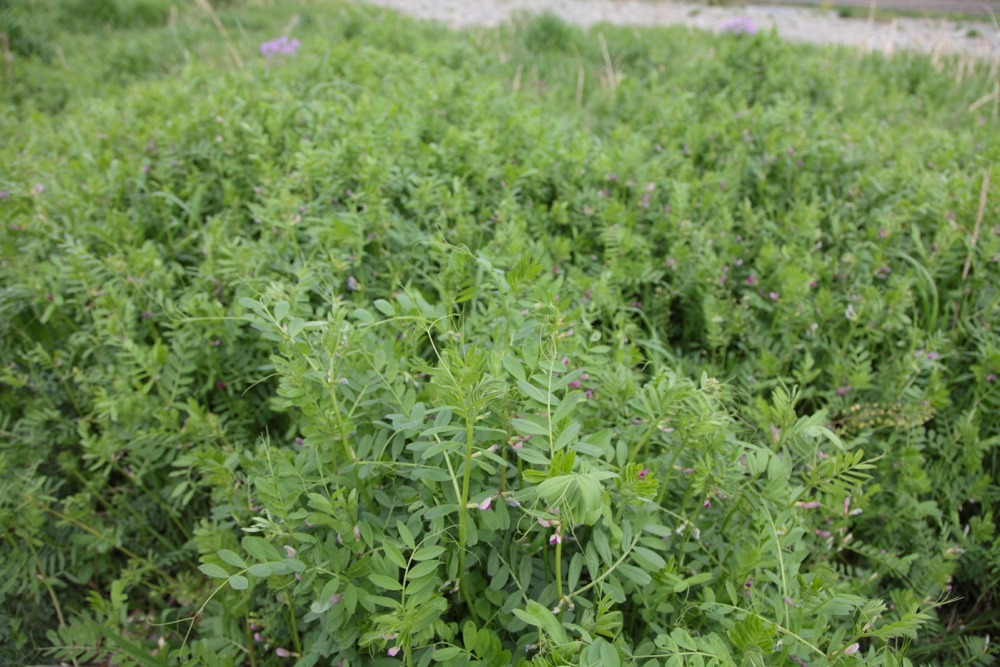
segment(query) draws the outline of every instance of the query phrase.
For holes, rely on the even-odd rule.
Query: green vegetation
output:
[[[0,205],[0,662],[164,665],[823,665],[992,664],[1000,610],[1000,396],[998,170],[1000,159],[995,68],[900,54],[893,58],[783,44],[772,36],[600,28],[585,33],[546,16],[458,35],[370,8],[307,2],[219,6],[116,0],[82,24],[80,3],[3,0],[0,15],[11,53],[2,71]]]

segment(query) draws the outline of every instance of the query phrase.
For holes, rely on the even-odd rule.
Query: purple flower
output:
[[[549,541],[550,545],[554,545],[561,544],[563,540],[561,535],[558,531],[550,537]]]
[[[5,190],[4,191],[0,191],[0,200],[5,200],[9,198],[9,192]]]
[[[255,632],[253,636],[254,640],[259,643],[263,642],[265,640],[260,632]]]
[[[746,281],[747,285],[752,286],[756,284],[757,280],[754,274],[751,274],[747,276]]]
[[[935,352],[928,352],[926,356],[927,359],[932,361],[937,359],[939,355]]]
[[[986,376],[985,380],[991,383],[996,381],[997,377],[996,373],[991,373]]]
[[[758,30],[753,24],[749,16],[741,16],[722,23],[721,31],[732,34],[755,34]]]
[[[844,650],[844,655],[848,655],[856,653],[860,649],[859,643],[855,642]]]
[[[801,502],[797,503],[798,506],[805,509],[814,509],[820,506],[819,501],[811,501],[807,502]]]
[[[490,509],[492,501],[492,496],[488,497],[482,502],[478,504],[478,509],[485,511]]]
[[[651,471],[648,469],[643,469],[638,475],[638,479],[641,480],[645,478]]]
[[[852,387],[849,385],[845,385],[837,388],[836,393],[839,396],[843,396],[852,391]]]
[[[284,648],[277,648],[275,652],[277,656],[282,658],[289,657],[293,654]]]
[[[744,584],[745,588],[749,590],[753,587],[753,579],[750,577],[748,577]]]
[[[402,649],[398,646],[393,646],[387,650],[387,654],[391,657],[395,657],[400,651]]]
[[[580,388],[581,384],[582,383],[578,380],[574,380],[569,383],[568,382],[568,387],[573,389]]]
[[[46,188],[43,184],[36,184],[32,189],[32,193],[38,195],[44,193]]]
[[[776,301],[779,300],[780,296],[781,295],[777,292],[773,291],[769,293],[769,297],[772,301]]]
[[[295,558],[297,555],[297,550],[289,545],[284,545],[284,549],[288,558]]]
[[[287,35],[283,35],[275,39],[264,42],[260,45],[260,53],[269,60],[273,60],[275,56],[294,56],[300,45],[299,39],[289,39]]]

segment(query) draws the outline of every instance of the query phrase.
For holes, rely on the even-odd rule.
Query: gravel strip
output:
[[[454,28],[499,25],[515,12],[534,12],[551,11],[566,21],[587,27],[601,22],[634,26],[679,25],[716,32],[731,29],[748,20],[754,29],[769,31],[773,26],[781,37],[789,41],[841,45],[890,54],[902,50],[922,51],[936,56],[954,54],[1000,61],[1000,32],[994,23],[971,23],[959,26],[955,20],[937,19],[896,18],[887,23],[841,18],[832,11],[792,7],[716,7],[682,3],[629,0],[363,0],[372,4],[397,10],[416,17],[441,21]]]

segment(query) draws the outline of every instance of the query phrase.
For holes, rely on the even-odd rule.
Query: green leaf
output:
[[[549,406],[557,404],[556,398],[550,393],[532,385],[528,382],[519,380],[517,385],[522,394],[544,405]]]
[[[546,466],[550,464],[550,460],[541,451],[527,443],[521,449],[515,450],[518,457],[528,463],[535,465]]]
[[[247,578],[243,576],[238,574],[234,574],[229,578],[228,582],[231,587],[235,590],[246,590],[249,586],[249,582]]]
[[[273,545],[262,538],[254,536],[245,536],[241,542],[244,549],[253,557],[261,561],[268,561],[279,560],[285,556]]]
[[[217,552],[217,556],[226,563],[242,569],[247,568],[247,563],[236,553],[230,550],[222,549]]]
[[[516,379],[521,382],[526,382],[526,375],[520,360],[508,352],[501,360],[504,368]]]
[[[422,561],[437,558],[446,551],[445,547],[437,545],[433,546],[425,547],[415,551],[412,555],[412,559],[416,561]]]
[[[541,423],[540,418],[535,417],[527,419],[515,418],[511,420],[511,425],[519,432],[523,434],[543,436],[547,437],[549,433],[547,424]]]
[[[581,429],[581,425],[574,421],[565,428],[556,439],[554,446],[554,449],[558,451],[564,448],[577,438]]]
[[[279,323],[285,319],[288,314],[290,307],[288,301],[282,300],[276,303],[274,307],[274,317]]]
[[[419,563],[409,570],[407,574],[407,580],[414,580],[419,579],[437,570],[440,565],[440,561],[436,560],[428,560]]]
[[[272,569],[270,565],[265,563],[251,565],[247,570],[250,575],[257,577],[269,577],[272,573]]]
[[[209,563],[204,563],[199,566],[199,570],[211,578],[224,579],[228,579],[230,575],[226,570],[217,564]]]
[[[703,572],[687,578],[678,583],[673,588],[673,590],[676,594],[682,592],[693,586],[707,582],[714,578],[714,574],[710,572]]]
[[[559,423],[571,413],[579,401],[583,394],[578,391],[572,391],[563,398],[552,416],[553,423]]]
[[[401,521],[397,520],[397,530],[401,538],[406,545],[411,550],[415,548],[415,539],[409,528]]]
[[[383,543],[383,551],[388,559],[399,568],[406,568],[407,564],[406,558],[403,555],[399,548],[393,543],[387,541]]]
[[[387,301],[383,299],[376,299],[373,304],[381,313],[388,317],[392,317],[395,316],[395,309],[392,304]]]
[[[376,573],[368,574],[368,579],[377,586],[385,590],[396,591],[403,591],[403,586],[397,580],[387,576]]]
[[[453,659],[464,653],[460,647],[451,646],[433,651],[433,659],[440,662]]]

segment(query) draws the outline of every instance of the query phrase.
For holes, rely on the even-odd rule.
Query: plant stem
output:
[[[472,418],[466,415],[466,431],[465,458],[461,496],[459,500],[459,587],[471,615],[475,618],[477,617],[466,583],[466,544],[469,494],[471,477],[473,448],[474,422]]]
[[[286,603],[288,607],[291,630],[291,635],[294,648],[296,653],[302,654],[302,648],[297,626],[295,610],[290,596],[286,596]]]
[[[563,588],[561,578],[561,565],[562,543],[561,539],[556,543],[555,562],[555,574],[557,598],[557,605],[561,610],[563,598]]]

